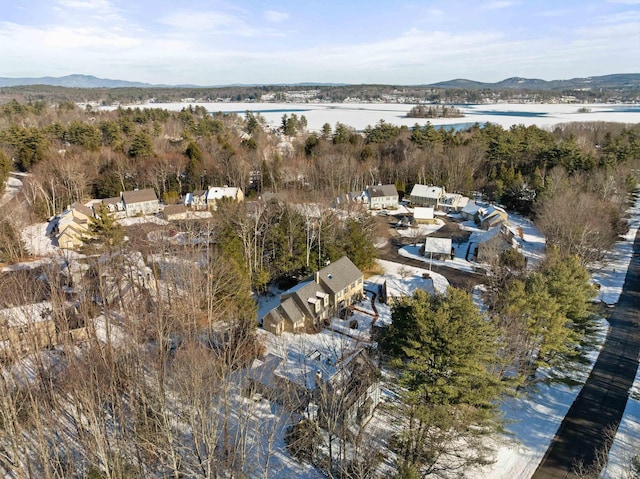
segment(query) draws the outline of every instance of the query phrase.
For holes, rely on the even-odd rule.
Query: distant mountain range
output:
[[[547,81],[540,79],[530,79],[518,77],[513,77],[494,83],[487,83],[464,79],[458,79],[425,85],[430,87],[468,89],[520,89],[543,90],[557,90],[598,89],[602,88],[609,89],[629,89],[640,88],[640,73],[635,73],[631,74],[617,74],[560,80]]]
[[[517,77],[510,78],[494,83],[481,82],[465,79],[457,79],[425,85],[421,86],[451,89],[513,89],[547,90],[608,89],[635,89],[640,88],[640,72],[630,74],[618,74],[548,81],[540,79],[532,79]],[[61,77],[17,78],[0,77],[0,87],[5,87],[29,85],[40,85],[57,86],[71,88],[204,88],[204,86],[192,85],[166,85],[99,78],[91,75],[73,74]],[[340,83],[319,83],[305,82],[294,84],[288,84],[288,86],[308,87],[315,86],[344,86],[348,84]],[[209,88],[235,86],[262,86],[258,84],[234,84],[232,85],[219,85],[209,86]]]

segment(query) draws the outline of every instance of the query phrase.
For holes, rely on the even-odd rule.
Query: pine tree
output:
[[[124,231],[122,227],[109,212],[106,206],[101,202],[94,210],[95,215],[89,221],[89,230],[95,239],[103,242],[109,246],[110,248],[121,244],[124,240]]]
[[[403,299],[392,309],[392,324],[383,331],[379,347],[388,359],[388,365],[396,371],[401,389],[401,404],[398,409],[405,422],[396,442],[397,450],[401,458],[400,466],[405,475],[415,469],[422,478],[439,470],[459,470],[490,462],[485,436],[499,429],[500,423],[496,410],[497,400],[506,390],[508,382],[502,381],[497,330],[491,322],[484,318],[474,304],[469,294],[451,287],[447,294],[431,296],[423,291],[417,291],[412,297]],[[458,446],[463,441],[466,445],[463,452]]]

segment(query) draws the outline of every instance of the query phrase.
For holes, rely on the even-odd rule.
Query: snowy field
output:
[[[589,105],[573,104],[500,104],[458,106],[466,116],[461,118],[431,119],[432,124],[453,127],[467,127],[477,123],[483,124],[489,122],[501,125],[506,128],[519,124],[527,126],[552,127],[560,123],[601,121],[629,123],[640,123],[640,105],[620,105],[598,104]],[[337,121],[357,129],[361,130],[382,120],[390,124],[411,126],[426,123],[426,119],[405,118],[407,113],[415,104],[348,103],[245,103],[203,102],[192,104],[207,108],[211,112],[231,112],[243,115],[248,110],[260,113],[271,127],[280,126],[282,115],[289,114],[304,115],[307,119],[309,131],[319,131],[324,123],[328,123],[333,127]],[[190,103],[151,103],[134,106],[166,109],[176,111],[188,106]],[[588,108],[589,112],[581,114],[578,110],[583,107]],[[103,107],[103,109],[112,110],[118,107]]]

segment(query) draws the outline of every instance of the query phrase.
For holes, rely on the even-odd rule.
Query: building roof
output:
[[[158,201],[157,195],[153,189],[144,189],[142,190],[126,191],[122,193],[122,196],[124,203],[129,205],[132,204],[145,202],[152,201]]]
[[[297,305],[301,307],[305,314],[312,318],[316,317],[315,306],[317,300],[327,293],[321,285],[313,281],[301,283],[301,287],[295,289],[294,294],[298,301]]]
[[[415,207],[414,210],[414,218],[417,220],[430,220],[434,219],[434,208],[432,207]]]
[[[84,205],[78,202],[71,204],[71,208],[76,212],[88,217],[93,217],[93,212],[92,208]]]
[[[39,303],[29,304],[0,310],[0,322],[1,322],[9,327],[17,327],[29,324],[51,320],[52,308],[52,304],[47,301]]]
[[[398,193],[396,188],[394,184],[388,184],[384,185],[369,186],[367,189],[367,192],[370,197],[382,197],[393,196],[397,197]]]
[[[109,198],[105,198],[101,200],[100,201],[106,205],[114,205],[122,202],[122,197],[111,197]]]
[[[164,207],[163,214],[164,212],[165,217],[168,216],[180,214],[184,214],[188,211],[186,205],[182,204],[178,204],[180,205],[168,205]]]
[[[438,199],[444,194],[444,189],[441,187],[416,184],[413,188],[411,192],[410,196],[414,196],[427,198]]]
[[[465,205],[461,211],[461,212],[470,216],[475,216],[476,212],[477,214],[481,207],[482,206],[478,204],[473,200],[471,200]]]
[[[304,320],[304,315],[302,311],[298,307],[295,302],[294,298],[289,298],[284,301],[276,308],[295,324],[300,322]]]
[[[249,378],[255,381],[271,388],[275,388],[276,386],[274,379],[274,372],[283,360],[283,358],[270,353],[262,359],[255,359],[248,373]]]
[[[425,252],[425,256],[427,253],[442,254],[447,254],[447,255],[451,253],[451,248],[452,242],[451,238],[436,238],[427,236],[425,242],[425,246],[424,248]]]
[[[207,200],[218,200],[224,198],[231,198],[235,199],[238,195],[239,188],[235,187],[210,187],[207,191],[206,196]]]
[[[478,210],[480,221],[483,222],[493,217],[497,217],[495,221],[502,221],[503,218],[507,218],[507,214],[505,210],[497,206],[492,205],[482,207]]]
[[[336,294],[354,282],[363,277],[363,274],[347,256],[343,256],[343,257],[317,272],[324,285],[329,289],[331,293]]]
[[[469,202],[469,198],[457,193],[445,193],[440,200],[440,204],[449,206],[455,208],[460,208],[465,206]]]

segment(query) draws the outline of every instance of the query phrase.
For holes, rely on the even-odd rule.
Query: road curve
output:
[[[597,460],[598,453],[602,451],[606,455],[610,446],[608,430],[615,432],[622,417],[637,370],[640,350],[640,229],[634,241],[633,254],[619,302],[611,311],[609,333],[588,379],[564,419],[532,479],[576,479],[575,466],[580,463],[598,473],[604,465],[602,461]]]

